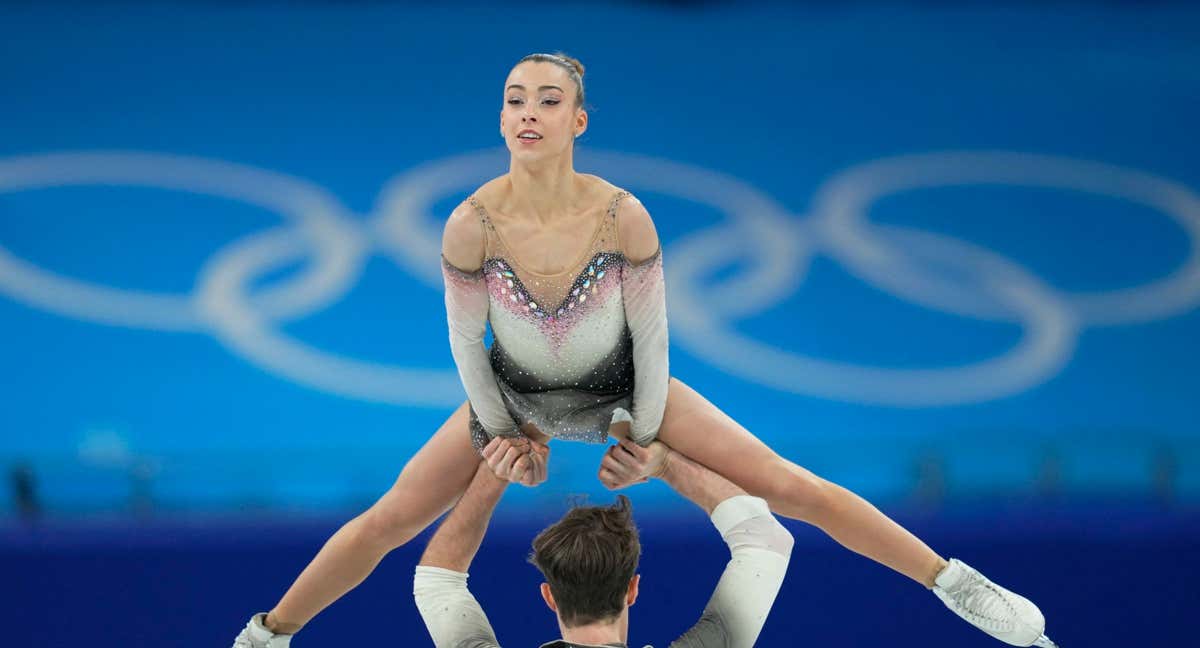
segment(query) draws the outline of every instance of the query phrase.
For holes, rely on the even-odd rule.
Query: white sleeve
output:
[[[654,256],[636,265],[625,262],[622,277],[622,294],[626,319],[632,337],[635,384],[632,398],[631,435],[634,441],[645,447],[656,438],[663,416],[670,378],[668,362],[668,340],[665,289],[661,248]]]
[[[512,435],[517,427],[504,405],[489,358],[487,349],[483,342],[489,311],[489,297],[482,271],[468,273],[453,266],[443,258],[442,262],[447,316],[451,351],[463,385],[471,405],[481,425],[491,436]]]
[[[431,566],[418,566],[415,571],[413,593],[419,611],[436,648],[500,648],[486,615],[467,587],[468,574]]]
[[[671,645],[672,648],[751,648],[757,639],[780,588],[787,568],[793,543],[793,537],[771,514],[764,499],[743,495],[725,500],[714,509],[710,518],[730,548],[731,558],[699,621]]]

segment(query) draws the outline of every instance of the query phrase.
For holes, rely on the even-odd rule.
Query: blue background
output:
[[[8,4],[0,8],[0,162],[61,153],[158,154],[228,162],[291,176],[329,192],[344,208],[343,218],[372,241],[388,181],[463,154],[493,150],[495,175],[505,171],[496,124],[502,82],[512,63],[528,52],[564,49],[586,64],[591,126],[579,143],[578,170],[603,172],[608,152],[633,154],[721,174],[776,202],[796,241],[817,228],[817,197],[832,177],[868,162],[905,154],[1016,151],[1120,167],[1199,190],[1200,13],[1184,3],[981,3],[958,7],[931,3],[548,4],[539,6],[302,3]],[[7,291],[0,293],[0,364],[6,376],[0,410],[0,466],[31,468],[43,513],[36,522],[22,519],[11,496],[0,507],[0,571],[9,583],[0,620],[16,645],[223,644],[252,611],[270,606],[334,528],[377,497],[452,408],[373,402],[318,389],[261,366],[213,333],[107,325],[51,312]],[[825,397],[728,371],[676,317],[681,291],[736,303],[740,292],[725,288],[763,263],[763,249],[734,235],[689,286],[671,284],[673,371],[785,456],[877,502],[945,554],[959,556],[1040,603],[1062,646],[1184,641],[1200,498],[1200,436],[1196,428],[1199,310],[1186,303],[1160,316],[1112,325],[1074,323],[1062,365],[1013,392],[942,405]],[[900,191],[873,204],[870,220],[952,237],[1002,255],[1042,281],[1055,295],[1132,288],[1167,276],[1194,252],[1180,223],[1137,202],[1051,187],[976,184]],[[281,224],[278,214],[225,198],[126,184],[81,184],[0,191],[0,246],[15,256],[64,276],[115,287],[188,296],[219,249]],[[819,249],[775,301],[725,319],[728,328],[763,344],[829,361],[901,369],[963,366],[1004,352],[1023,336],[1020,324],[935,311],[865,282],[829,249]],[[917,645],[935,638],[957,645],[991,645],[910,584],[797,523],[799,542],[790,577],[760,645]],[[440,289],[419,276],[420,252],[403,264],[374,248],[343,294],[277,328],[312,347],[360,361],[450,371]],[[550,480],[537,490],[513,489],[502,505],[473,580],[507,646],[551,638],[553,618],[537,604],[535,573],[521,561],[534,531],[561,513],[573,492],[610,499],[594,480],[599,448],[556,443]],[[722,548],[702,516],[663,487],[630,490],[644,527],[646,580],[630,640],[664,644],[697,615],[720,567]],[[375,577],[309,625],[296,645],[332,645],[389,635],[425,643],[406,586],[420,541],[390,557]],[[656,184],[612,178],[640,195],[658,225],[669,270],[706,231],[740,231],[729,214]],[[452,189],[436,191],[421,222],[430,231],[472,187],[468,173]],[[303,260],[265,272],[253,291],[285,285],[308,267]],[[681,573],[676,555],[709,557],[712,570]],[[786,363],[761,368],[786,383]]]

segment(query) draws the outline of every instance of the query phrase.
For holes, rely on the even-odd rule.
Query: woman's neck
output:
[[[565,156],[559,160],[540,165],[531,165],[513,162],[510,166],[509,179],[511,191],[505,212],[522,214],[534,218],[540,223],[546,223],[574,210],[580,189],[570,156]]]

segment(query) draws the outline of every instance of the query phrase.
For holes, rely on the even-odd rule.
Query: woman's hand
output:
[[[536,486],[544,482],[547,478],[549,449],[548,445],[522,437],[495,437],[482,449],[482,456],[489,467],[498,478],[531,487]]]
[[[598,474],[599,480],[610,490],[620,489],[636,483],[647,482],[649,478],[661,476],[667,467],[671,451],[669,447],[657,440],[644,447],[627,438],[619,438],[617,444],[610,447],[604,454]]]

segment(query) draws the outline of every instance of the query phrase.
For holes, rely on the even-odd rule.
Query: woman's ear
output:
[[[578,137],[586,132],[588,124],[588,113],[584,110],[579,110],[576,116],[575,123],[575,137]]]

